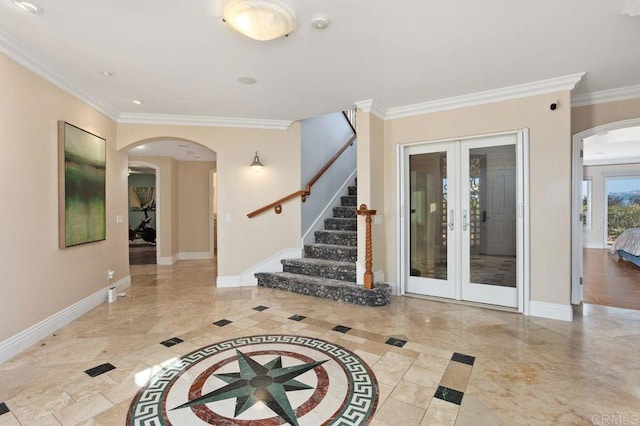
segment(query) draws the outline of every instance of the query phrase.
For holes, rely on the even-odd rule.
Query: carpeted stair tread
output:
[[[332,260],[315,258],[300,258],[298,259],[285,259],[281,260],[281,264],[290,264],[303,263],[316,265],[323,266],[351,268],[355,269],[355,262],[349,262]]]
[[[318,285],[329,286],[336,286],[340,287],[344,286],[357,287],[363,287],[355,283],[351,283],[343,281],[330,279],[319,277],[297,274],[290,273],[284,272],[269,273],[282,279],[295,280],[301,282],[310,283]],[[255,275],[268,274],[266,273],[259,273]]]

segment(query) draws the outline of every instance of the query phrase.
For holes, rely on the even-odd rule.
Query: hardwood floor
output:
[[[640,268],[627,261],[619,260],[617,255],[603,249],[584,249],[583,286],[583,302],[600,305],[640,310]]]

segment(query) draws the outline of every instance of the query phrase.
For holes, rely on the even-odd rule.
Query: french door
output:
[[[404,202],[405,208],[404,221],[406,264],[405,292],[512,307],[521,307],[523,227],[523,158],[521,138],[514,133],[472,139],[415,145],[404,149]]]

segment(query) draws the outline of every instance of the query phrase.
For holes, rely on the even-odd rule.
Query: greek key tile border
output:
[[[368,424],[375,411],[378,400],[378,387],[374,373],[362,359],[344,347],[321,339],[303,336],[291,335],[271,334],[241,337],[215,343],[192,352],[182,357],[160,371],[138,393],[131,402],[127,417],[127,425],[133,426],[152,425],[166,425],[162,408],[168,391],[179,376],[193,365],[218,353],[245,346],[259,344],[288,344],[311,348],[326,354],[332,358],[342,367],[348,378],[349,382],[347,400],[340,412],[330,424],[343,426]]]

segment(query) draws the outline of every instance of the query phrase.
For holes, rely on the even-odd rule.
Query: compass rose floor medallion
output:
[[[378,388],[374,374],[361,358],[346,348],[321,339],[292,335],[260,335],[233,339],[215,343],[185,355],[158,372],[134,398],[129,409],[127,425],[244,425],[248,426],[305,425],[356,425],[367,424],[375,412],[378,399]]]

